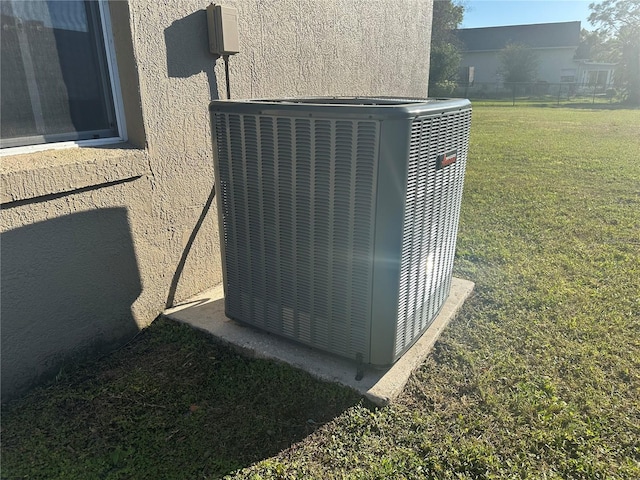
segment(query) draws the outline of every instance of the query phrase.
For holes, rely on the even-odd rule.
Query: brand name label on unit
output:
[[[441,169],[456,162],[457,160],[457,150],[453,150],[440,155],[437,158],[437,169]]]

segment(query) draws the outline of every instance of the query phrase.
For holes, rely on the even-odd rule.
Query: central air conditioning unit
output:
[[[438,314],[450,291],[471,118],[470,101],[378,98],[311,98],[275,100],[213,101],[210,108],[214,139],[217,196],[223,253],[225,312],[228,317],[295,341],[360,362],[383,366],[394,363],[421,335]]]

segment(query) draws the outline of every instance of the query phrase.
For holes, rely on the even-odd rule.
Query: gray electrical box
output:
[[[212,54],[219,55],[232,55],[239,52],[238,18],[238,14],[235,8],[218,5],[212,3],[207,8],[207,17],[209,40],[209,49]]]

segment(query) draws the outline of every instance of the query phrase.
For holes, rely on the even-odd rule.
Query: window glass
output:
[[[84,1],[46,1],[2,0],[0,9],[2,34],[1,38],[0,81],[1,121],[0,134],[3,147],[9,147],[61,141],[116,137],[118,134],[99,11],[97,2]]]

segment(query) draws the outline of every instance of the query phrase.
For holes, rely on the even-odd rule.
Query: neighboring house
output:
[[[42,376],[58,373],[61,363],[72,356],[94,355],[128,340],[166,308],[222,281],[210,129],[207,106],[210,98],[223,98],[226,90],[224,64],[209,53],[205,9],[209,1],[184,0],[165,2],[146,0],[77,2],[1,1],[2,24],[0,189],[1,197],[1,327],[2,399],[10,399]],[[348,95],[426,96],[432,1],[409,0],[400,9],[395,1],[330,0],[321,2],[231,0],[224,3],[239,10],[240,53],[230,58],[230,80],[232,96],[242,98]]]
[[[537,53],[539,62],[537,81],[552,83],[570,83],[608,85],[613,81],[614,64],[589,62],[573,59],[580,41],[581,22],[568,22],[479,28],[459,29],[456,34],[463,46],[462,67],[474,67],[474,83],[495,83],[501,81],[500,70],[500,51],[510,44],[521,44],[529,47]]]

